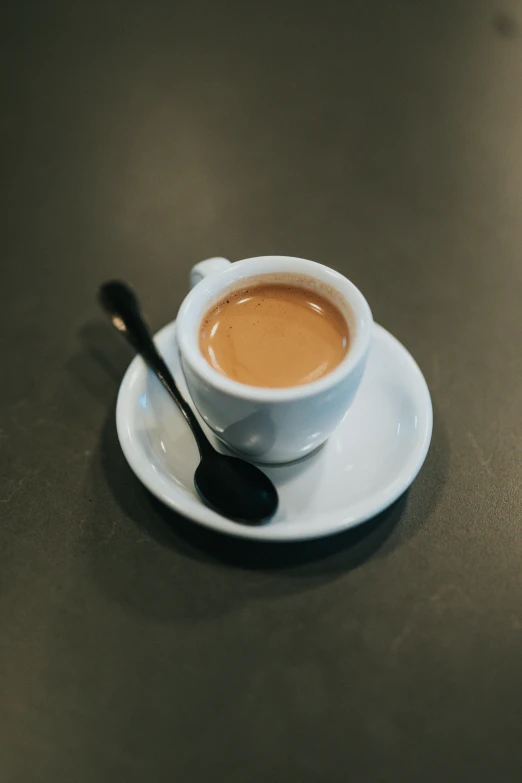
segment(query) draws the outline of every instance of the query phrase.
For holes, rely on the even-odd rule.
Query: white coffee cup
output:
[[[347,279],[336,271],[312,261],[284,256],[262,256],[232,263],[223,258],[212,258],[193,267],[190,279],[192,289],[181,305],[176,324],[176,336],[187,385],[193,401],[202,418],[219,439],[239,455],[260,463],[282,463],[300,458],[316,449],[331,435],[350,407],[361,382],[371,340],[373,319],[370,308],[360,291]],[[210,307],[231,291],[261,282],[277,282],[279,278],[315,290],[338,307],[347,320],[351,339],[347,355],[334,370],[309,384],[280,388],[264,388],[247,385],[228,378],[217,371],[206,361],[199,348],[200,323]]]

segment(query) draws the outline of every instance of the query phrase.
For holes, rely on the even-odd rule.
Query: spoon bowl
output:
[[[208,458],[201,461],[195,472],[194,483],[200,497],[211,507],[220,512],[226,506],[230,518],[249,524],[258,524],[269,520],[273,515],[278,503],[277,492],[272,482],[261,470],[244,460],[215,453],[219,456],[211,467]]]

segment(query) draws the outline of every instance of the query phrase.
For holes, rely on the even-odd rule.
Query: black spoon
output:
[[[195,487],[204,502],[222,515],[247,524],[260,524],[271,518],[277,510],[278,498],[274,485],[260,469],[242,459],[222,455],[210,444],[192,410],[177,387],[169,370],[154,344],[147,325],[140,311],[138,301],[133,291],[122,282],[112,281],[101,285],[99,292],[99,300],[115,328],[142,357],[180,408],[196,439],[201,459],[194,476]]]

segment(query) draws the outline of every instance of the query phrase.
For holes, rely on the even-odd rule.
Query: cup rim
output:
[[[358,288],[342,274],[320,263],[296,257],[274,255],[253,257],[232,263],[228,268],[204,278],[188,293],[181,306],[176,321],[176,338],[182,359],[189,364],[193,372],[214,388],[232,397],[262,403],[288,402],[306,399],[329,390],[349,375],[365,357],[370,344],[373,320],[370,308],[365,298]],[[280,262],[282,267],[276,272],[308,276],[327,284],[343,297],[352,311],[356,320],[356,335],[346,355],[336,368],[319,379],[306,384],[284,387],[261,387],[249,385],[229,378],[215,370],[206,360],[200,351],[198,341],[201,318],[206,311],[204,303],[224,290],[231,284],[236,283],[238,288],[251,278],[272,274],[262,268],[267,261]],[[195,330],[183,324],[193,316],[195,310],[201,311]]]

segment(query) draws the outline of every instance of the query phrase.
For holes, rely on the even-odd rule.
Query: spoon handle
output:
[[[201,458],[205,454],[212,452],[213,448],[209,442],[191,408],[179,390],[168,367],[154,344],[146,322],[140,310],[137,298],[131,288],[121,282],[111,281],[102,285],[99,290],[99,298],[101,306],[108,315],[114,328],[129,342],[136,352],[140,354],[178,406],[192,430],[196,440]]]

